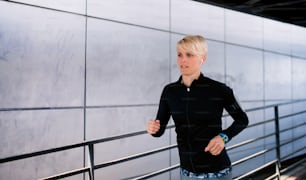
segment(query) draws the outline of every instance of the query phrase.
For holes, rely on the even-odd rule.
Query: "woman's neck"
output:
[[[190,87],[193,81],[198,79],[200,76],[201,72],[197,72],[197,73],[189,75],[182,75],[182,79],[185,86]]]

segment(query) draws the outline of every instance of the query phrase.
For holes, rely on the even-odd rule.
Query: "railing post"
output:
[[[89,178],[90,180],[94,180],[94,144],[90,144],[88,145],[89,153],[89,168],[90,166],[89,174]]]
[[[279,117],[278,106],[274,106],[275,125],[275,130],[276,146],[276,154],[277,158],[276,167],[276,172],[278,176],[278,179],[280,179],[280,171],[281,165],[280,161],[281,163],[280,147],[280,136],[279,121]]]

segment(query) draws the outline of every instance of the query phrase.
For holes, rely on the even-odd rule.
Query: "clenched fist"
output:
[[[220,154],[224,148],[225,146],[225,144],[221,136],[219,135],[217,136],[216,136],[212,139],[210,141],[206,148],[203,150],[206,152],[210,152],[211,154],[215,156]]]
[[[149,120],[147,124],[147,132],[150,134],[155,134],[159,131],[160,127],[160,121],[158,120]]]

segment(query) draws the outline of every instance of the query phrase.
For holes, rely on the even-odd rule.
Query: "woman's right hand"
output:
[[[160,121],[158,120],[149,120],[147,124],[147,132],[152,135],[153,134],[155,134],[159,131],[160,127]]]

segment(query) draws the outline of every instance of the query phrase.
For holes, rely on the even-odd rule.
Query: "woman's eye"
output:
[[[188,56],[186,57],[193,57],[193,54],[189,53],[185,54]]]
[[[181,57],[182,57],[182,54],[179,54],[176,56]]]

